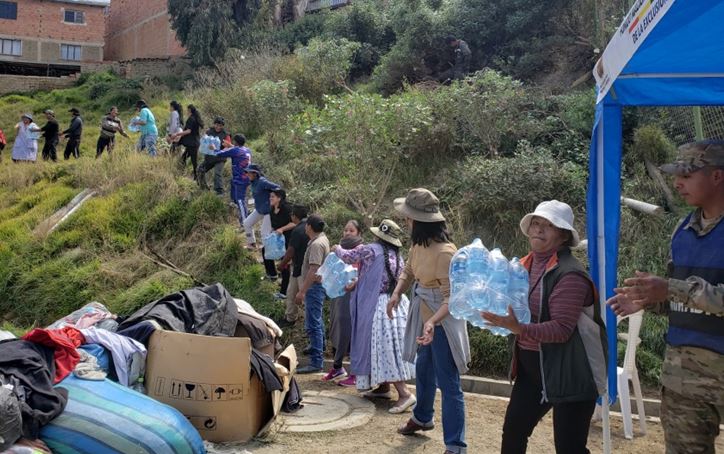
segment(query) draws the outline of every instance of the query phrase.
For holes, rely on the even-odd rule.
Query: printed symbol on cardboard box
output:
[[[179,380],[172,380],[171,385],[169,389],[169,397],[178,399],[182,398],[183,392],[184,382]]]
[[[212,401],[212,385],[208,384],[198,383],[196,389],[196,401]]]
[[[165,387],[166,379],[163,377],[158,377],[156,381],[154,391],[154,395],[161,396],[163,396]]]
[[[243,390],[241,385],[225,385],[228,391],[227,392],[228,396],[228,400],[243,400]]]
[[[224,401],[228,399],[227,390],[223,385],[218,385],[214,387],[212,395],[212,399],[215,401]]]
[[[208,430],[214,430],[216,427],[216,418],[214,417],[208,417],[204,422],[204,428]]]
[[[214,431],[217,427],[217,418],[214,416],[186,416],[189,421],[196,429],[201,430]]]
[[[194,400],[196,395],[195,391],[197,387],[197,383],[188,382],[184,382],[184,387],[182,391],[183,397],[184,399],[189,400]]]

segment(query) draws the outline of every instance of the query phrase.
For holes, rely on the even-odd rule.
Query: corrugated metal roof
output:
[[[110,0],[50,0],[52,1],[60,3],[76,4],[83,5],[99,6],[104,7],[110,5]]]

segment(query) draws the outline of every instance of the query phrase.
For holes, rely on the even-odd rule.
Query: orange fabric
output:
[[[530,272],[532,266],[533,258],[533,253],[531,252],[524,257],[520,259],[520,263],[525,267],[528,272]],[[546,270],[549,270],[555,266],[558,262],[558,257],[556,252],[551,257],[546,265]]]

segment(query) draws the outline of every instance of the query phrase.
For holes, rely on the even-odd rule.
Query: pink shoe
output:
[[[350,375],[345,379],[336,383],[340,386],[347,387],[355,387],[356,385],[356,378],[354,375]]]
[[[328,372],[321,380],[326,382],[342,376],[347,375],[347,373],[344,367],[338,368],[340,369],[331,368]]]

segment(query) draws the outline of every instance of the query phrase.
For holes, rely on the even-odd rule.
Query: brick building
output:
[[[112,0],[106,24],[105,52],[107,60],[123,61],[137,59],[178,57],[185,56],[185,50],[177,40],[175,34],[170,25],[170,19],[167,8],[167,0]]]
[[[104,59],[105,11],[111,0],[0,0],[0,73],[11,74],[46,75],[62,75],[79,71],[81,63],[92,62],[99,62]]]

